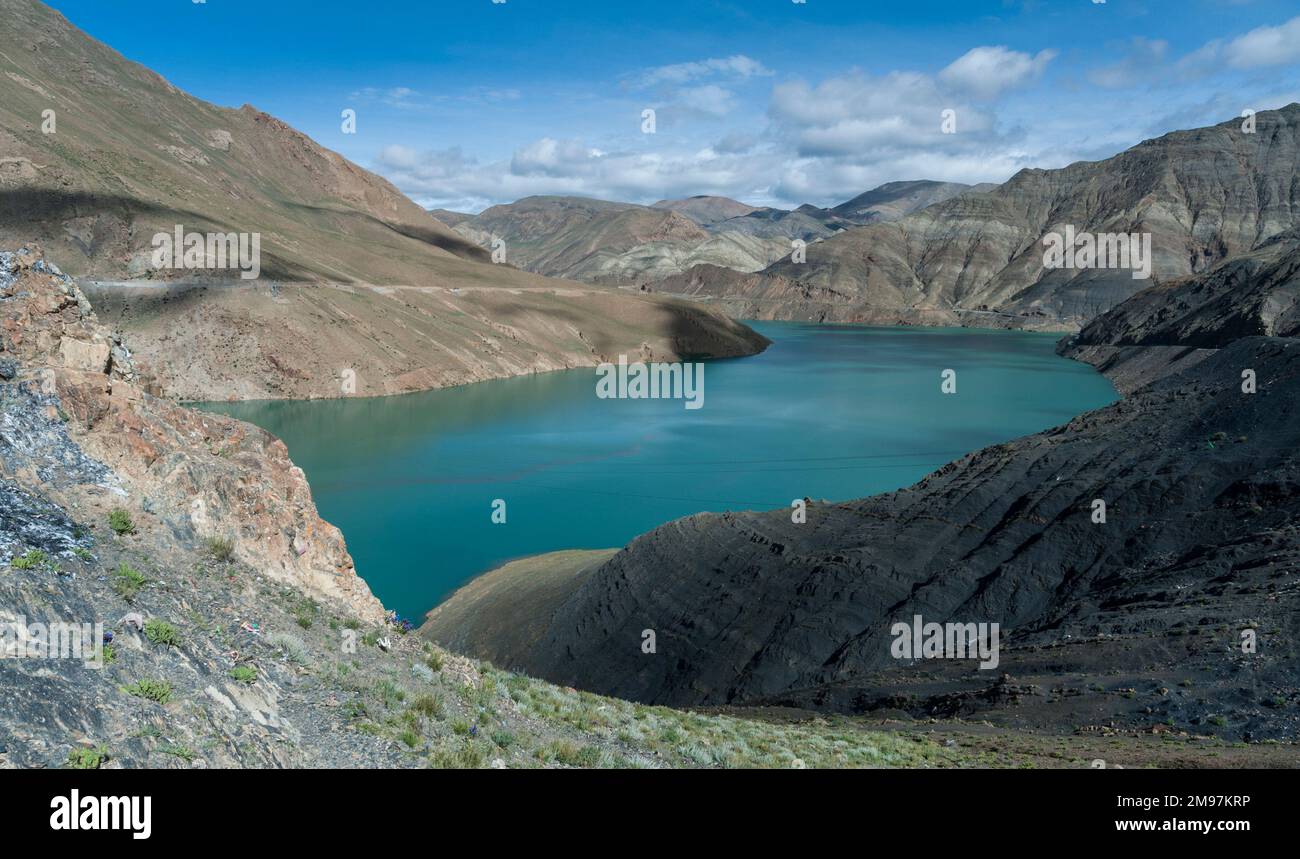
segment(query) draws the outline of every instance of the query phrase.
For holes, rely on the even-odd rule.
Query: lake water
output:
[[[207,408],[255,423],[285,440],[293,460],[306,471],[321,515],[342,530],[359,572],[386,606],[416,620],[474,575],[519,556],[560,549],[616,547],[670,519],[705,510],[788,508],[794,498],[843,500],[895,489],[972,450],[1049,427],[1117,399],[1110,382],[1089,367],[1054,355],[1055,335],[972,329],[884,328],[786,323],[751,323],[775,342],[763,355],[706,363],[703,408],[688,411],[681,400],[598,399],[595,369],[588,368],[379,399],[204,404]],[[956,370],[956,394],[941,393],[941,372]],[[506,523],[492,523],[493,503],[504,500]]]

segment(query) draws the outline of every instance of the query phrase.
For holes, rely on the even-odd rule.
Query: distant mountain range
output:
[[[806,205],[793,210],[751,206],[726,197],[702,196],[660,201],[650,206],[574,197],[538,196],[492,207],[476,216],[436,209],[432,214],[471,242],[488,249],[494,239],[504,240],[507,260],[529,271],[597,283],[641,286],[701,266],[716,266],[740,272],[756,272],[791,254],[792,240],[821,241],[851,227],[900,218],[921,208],[971,190],[981,191],[993,187],[921,180],[888,183],[830,209]]]
[[[959,324],[1072,330],[1152,284],[1206,272],[1229,258],[1250,252],[1300,223],[1300,104],[1258,113],[1255,133],[1244,132],[1239,118],[1206,128],[1175,132],[1139,144],[1111,158],[1052,170],[1026,169],[985,193],[962,193],[893,220],[845,229],[808,249],[806,264],[785,258],[753,275],[706,263],[656,285],[657,290],[712,299],[736,317],[946,325]],[[1132,269],[1045,267],[1044,238],[1070,230],[1094,234],[1150,234],[1153,254],[1150,280],[1134,279]]]

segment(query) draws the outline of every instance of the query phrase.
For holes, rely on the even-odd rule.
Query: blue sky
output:
[[[470,211],[536,193],[575,194],[640,202],[709,192],[761,205],[833,204],[891,179],[1002,181],[1022,167],[1052,167],[1110,155],[1144,138],[1300,100],[1300,7],[1292,0],[916,0],[904,3],[856,0],[524,0],[370,0],[205,0],[52,0],[74,24],[200,98],[230,107],[253,103],[389,180],[422,204]],[[356,134],[342,133],[340,112],[357,111]],[[955,110],[956,133],[941,134],[942,110]],[[655,110],[655,133],[643,133],[642,111]]]

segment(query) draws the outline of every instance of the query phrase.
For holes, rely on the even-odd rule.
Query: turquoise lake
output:
[[[386,606],[416,620],[466,581],[510,558],[558,549],[616,547],[670,519],[705,510],[788,508],[794,498],[842,500],[897,489],[971,450],[1050,427],[1117,399],[1111,384],[1089,367],[1054,355],[1055,335],[972,329],[885,328],[765,322],[750,324],[775,342],[761,355],[705,363],[703,408],[688,411],[681,400],[598,399],[594,367],[385,398],[295,402],[275,401],[203,404],[205,408],[252,422],[281,437],[309,478],[321,515],[342,530],[359,572]],[[956,370],[956,394],[941,393],[941,372]],[[505,500],[506,523],[492,523],[494,500]]]

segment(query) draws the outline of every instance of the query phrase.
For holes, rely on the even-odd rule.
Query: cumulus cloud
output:
[[[773,90],[769,114],[794,142],[799,156],[842,155],[877,149],[939,144],[962,145],[988,132],[992,126],[991,116],[941,88],[931,76],[911,72],[893,72],[879,77],[857,73],[828,79],[815,86],[799,81],[780,84]],[[942,126],[945,109],[956,111],[958,134],[943,134]]]
[[[980,46],[972,49],[942,70],[938,77],[941,82],[957,90],[967,92],[984,99],[994,98],[1006,90],[1025,85],[1038,79],[1049,64],[1058,54],[1055,50],[1045,49],[1034,55],[1009,49],[1004,46]]]
[[[1222,54],[1229,66],[1239,69],[1300,63],[1300,15],[1280,25],[1260,27],[1230,41],[1223,47]]]
[[[621,151],[607,152],[578,140],[539,139],[517,149],[509,160],[482,163],[454,149],[419,152],[402,146],[389,146],[380,152],[376,166],[383,174],[423,205],[475,212],[488,205],[540,194],[574,195],[642,202],[701,193],[761,195],[780,172],[781,160],[774,155],[725,153],[708,148],[677,153]]]

